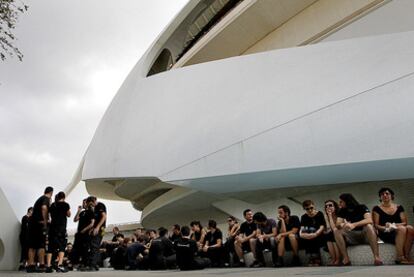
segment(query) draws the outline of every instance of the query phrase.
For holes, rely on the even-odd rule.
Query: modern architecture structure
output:
[[[378,202],[377,191],[383,184],[392,187],[397,194],[397,200],[410,210],[408,218],[413,219],[411,209],[414,199],[414,39],[413,0],[205,0],[197,1],[191,0],[165,29],[134,67],[117,93],[101,121],[69,188],[84,180],[89,192],[102,198],[131,201],[135,208],[142,211],[142,224],[149,227],[214,218],[220,221],[230,214],[240,218],[245,207],[263,211],[270,216],[275,216],[277,206],[282,203],[289,205],[293,211],[302,213],[300,203],[308,198],[318,201],[337,197],[340,192],[351,192],[362,202],[372,206]]]
[[[0,271],[7,270],[15,270],[20,259],[19,235],[20,229],[20,223],[17,218],[11,206],[1,188],[0,189],[0,222],[3,223],[0,229]]]

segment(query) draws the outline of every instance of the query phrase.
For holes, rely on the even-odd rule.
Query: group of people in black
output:
[[[64,192],[56,193],[53,204],[51,201],[53,194],[53,187],[47,187],[41,197],[35,202],[34,206],[29,208],[27,213],[22,219],[22,225],[20,235],[20,240],[22,249],[20,270],[25,270],[30,273],[41,272],[51,273],[52,272],[68,272],[72,267],[73,260],[79,265],[79,270],[94,271],[99,269],[97,263],[100,254],[99,251],[105,228],[106,220],[106,208],[104,204],[97,201],[96,197],[90,196],[83,201],[83,206],[79,207],[74,220],[79,222],[74,244],[67,245],[67,220],[71,215],[70,205],[65,200],[66,197]],[[68,248],[71,253],[70,258],[68,254]]]
[[[378,248],[378,238],[387,243],[395,244],[396,252],[395,264],[414,264],[410,257],[410,253],[414,236],[414,228],[407,223],[407,216],[402,206],[394,203],[395,193],[389,188],[381,188],[378,193],[381,203],[370,210],[366,205],[358,203],[352,194],[344,193],[339,196],[339,201],[327,200],[324,204],[324,211],[318,211],[312,199],[303,201],[304,214],[300,217],[291,214],[289,206],[282,205],[277,208],[277,220],[268,217],[264,214],[247,209],[243,212],[245,221],[240,225],[232,215],[227,218],[228,225],[226,235],[217,227],[216,221],[209,219],[206,230],[199,221],[193,221],[187,226],[173,225],[170,232],[162,226],[156,230],[138,228],[131,237],[125,237],[116,226],[113,231],[114,235],[111,241],[102,241],[106,217],[106,207],[101,203],[97,203],[95,196],[84,200],[83,206],[79,208],[74,220],[79,222],[73,246],[69,244],[65,259],[64,250],[66,243],[63,228],[66,224],[66,217],[70,216],[69,206],[64,204],[64,194],[56,197],[55,202],[49,208],[48,201],[52,197],[48,187],[44,195],[36,202],[30,219],[21,222],[29,222],[30,238],[43,238],[44,233],[37,233],[38,229],[43,231],[49,226],[48,213],[51,217],[47,250],[46,267],[42,255],[42,240],[36,240],[36,244],[29,244],[28,271],[34,270],[34,250],[39,248],[38,257],[39,268],[48,271],[54,254],[56,263],[56,270],[64,272],[62,265],[66,260],[67,266],[89,271],[97,270],[102,260],[108,257],[111,265],[114,269],[141,270],[179,269],[184,270],[202,269],[206,267],[247,266],[246,254],[252,258],[248,266],[255,267],[265,266],[265,260],[270,258],[275,267],[285,267],[285,251],[291,251],[293,256],[289,265],[298,266],[304,264],[311,266],[321,266],[321,248],[329,252],[331,266],[347,266],[351,265],[347,250],[347,245],[370,244],[375,265],[383,265]],[[304,249],[307,255],[307,261],[299,260],[299,249]]]

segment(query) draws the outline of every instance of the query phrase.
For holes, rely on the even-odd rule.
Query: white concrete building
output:
[[[130,200],[136,209],[141,210],[143,226],[150,227],[214,218],[222,222],[229,213],[241,219],[244,208],[261,210],[274,218],[278,204],[288,204],[295,213],[302,213],[300,202],[308,198],[314,199],[320,207],[325,199],[337,199],[340,192],[351,192],[363,203],[372,206],[378,202],[377,191],[383,185],[389,186],[396,191],[396,201],[404,205],[412,222],[411,208],[414,201],[414,34],[414,0],[243,0],[189,1],[143,56],[128,76],[103,117],[69,188],[83,179],[89,192],[102,198]]]

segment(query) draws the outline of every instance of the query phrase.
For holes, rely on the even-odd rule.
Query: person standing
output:
[[[97,202],[97,198],[93,196],[88,197],[88,202],[92,202],[94,209],[94,223],[93,228],[91,232],[90,243],[90,271],[96,271],[100,269],[98,265],[100,258],[100,254],[99,250],[105,231],[106,224],[107,214],[106,206],[101,202]]]
[[[46,272],[52,272],[51,262],[52,258],[52,255],[57,254],[58,259],[57,263],[56,272],[67,272],[68,270],[63,266],[63,262],[67,241],[67,218],[71,216],[70,206],[65,200],[65,193],[61,191],[55,197],[55,202],[50,206],[50,210],[51,222],[49,230],[49,243],[47,257],[47,261]]]
[[[47,236],[47,232],[49,220],[49,212],[50,200],[53,194],[53,188],[49,186],[44,190],[44,195],[37,199],[33,207],[33,212],[31,220],[29,222],[29,241],[28,262],[27,273],[33,273],[37,271],[41,272],[45,272],[45,251]],[[40,268],[36,269],[35,259],[36,253],[37,251],[37,255]]]
[[[29,239],[29,221],[32,215],[33,210],[33,206],[27,209],[27,214],[22,217],[21,224],[21,231],[20,229],[19,239],[21,247],[21,254],[19,270],[25,270],[27,265],[28,256],[28,252],[29,248],[28,249]]]

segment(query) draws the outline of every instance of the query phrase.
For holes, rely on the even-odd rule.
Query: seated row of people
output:
[[[381,204],[374,207],[372,213],[364,204],[359,204],[351,194],[347,193],[339,195],[339,203],[333,200],[327,200],[324,204],[324,212],[317,210],[315,204],[312,200],[307,200],[302,203],[305,213],[300,217],[292,215],[289,207],[285,205],[279,206],[277,212],[277,220],[268,217],[261,212],[254,212],[247,208],[243,213],[245,221],[240,225],[232,215],[227,218],[228,228],[225,238],[214,220],[209,220],[206,231],[199,221],[192,221],[189,226],[181,227],[177,224],[172,227],[171,235],[167,238],[168,230],[162,227],[157,230],[149,230],[137,229],[131,238],[126,238],[121,234],[114,235],[113,242],[114,248],[111,257],[111,264],[116,269],[165,269],[178,267],[183,270],[196,269],[201,269],[208,266],[221,267],[231,263],[230,256],[234,256],[234,266],[245,266],[245,252],[252,252],[254,261],[251,266],[256,267],[264,266],[265,260],[264,253],[270,252],[274,266],[280,267],[285,265],[284,260],[286,251],[291,251],[293,255],[291,263],[295,266],[300,265],[299,255],[299,249],[304,249],[308,257],[307,264],[311,266],[317,266],[321,264],[320,248],[326,248],[329,252],[331,260],[329,265],[338,266],[351,265],[346,246],[365,243],[370,245],[373,255],[374,264],[379,266],[383,263],[379,255],[377,237],[388,243],[395,243],[397,253],[395,262],[399,264],[413,264],[409,256],[414,236],[414,230],[407,222],[407,217],[402,206],[394,203],[394,192],[388,188],[382,188],[378,194],[380,198]]]
[[[321,265],[320,248],[326,246],[330,254],[331,260],[330,265],[350,265],[350,260],[346,246],[366,243],[370,245],[375,266],[384,264],[379,255],[377,236],[386,243],[392,243],[396,245],[396,264],[413,264],[409,256],[414,236],[414,230],[412,226],[407,224],[407,217],[402,206],[393,203],[394,193],[390,188],[382,188],[378,193],[381,204],[374,207],[372,212],[364,205],[358,203],[352,194],[346,193],[340,195],[338,204],[333,200],[325,200],[325,215],[316,209],[314,202],[310,200],[304,201],[302,206],[305,211],[300,220],[297,216],[291,214],[289,207],[283,205],[278,207],[278,223],[274,220],[266,217],[262,212],[254,213],[249,209],[244,211],[245,222],[241,224],[237,235],[229,234],[230,240],[234,240],[234,253],[239,257],[239,262],[243,264],[243,251],[252,251],[255,258],[253,266],[264,266],[263,249],[269,249],[272,253],[275,266],[284,266],[283,259],[286,250],[293,250],[293,265],[299,265],[298,252],[300,248],[304,249],[308,256],[308,266]],[[233,218],[229,217],[229,225],[234,227]]]

